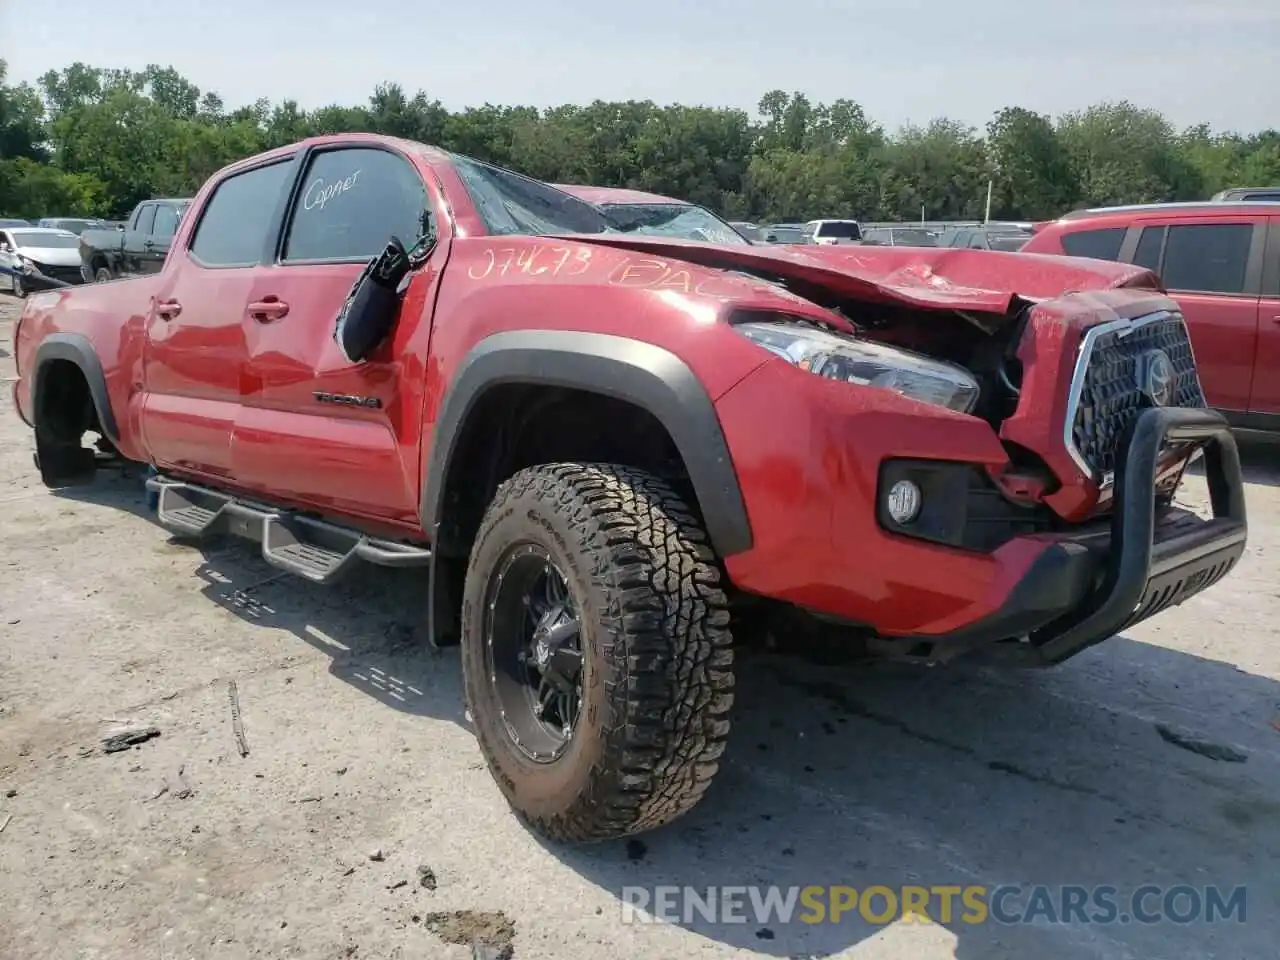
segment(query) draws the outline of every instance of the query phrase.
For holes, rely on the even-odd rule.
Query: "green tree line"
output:
[[[1134,202],[1202,199],[1227,186],[1280,184],[1280,131],[1214,133],[1207,123],[1179,131],[1161,113],[1125,101],[1102,103],[1055,119],[1017,106],[1000,110],[982,131],[944,118],[890,132],[870,118],[853,99],[816,104],[800,92],[771,91],[761,98],[756,117],[740,109],[656,104],[650,101],[602,102],[545,109],[487,104],[453,112],[421,91],[411,96],[398,84],[380,84],[364,104],[303,110],[291,99],[228,109],[217,93],[202,91],[173,68],[154,65],[140,71],[93,67],[80,62],[43,75],[36,84],[11,84],[0,59],[0,216],[89,215],[121,217],[141,198],[191,195],[215,169],[246,155],[320,133],[368,131],[414,139],[493,162],[548,181],[623,186],[676,196],[710,207],[728,218],[771,221],[842,215],[872,220],[955,219],[981,217],[989,180],[994,184],[992,216],[1003,219],[1042,219],[1084,206]]]

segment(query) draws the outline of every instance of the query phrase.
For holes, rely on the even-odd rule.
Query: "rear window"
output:
[[[1063,249],[1067,255],[1116,261],[1119,257],[1119,253],[1127,228],[1119,227],[1066,233],[1061,239]]]
[[[1249,223],[1173,225],[1169,227],[1161,275],[1166,289],[1173,290],[1234,294],[1245,292],[1245,277],[1254,227]]]
[[[68,233],[45,233],[14,231],[11,235],[14,239],[14,243],[19,247],[53,249],[76,249],[79,245],[79,239],[76,235]]]
[[[861,231],[859,225],[854,222],[829,222],[818,225],[817,236],[825,238],[830,237],[841,239],[861,239]]]

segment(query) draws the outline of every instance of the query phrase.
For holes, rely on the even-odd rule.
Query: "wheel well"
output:
[[[84,433],[90,431],[102,433],[86,376],[76,363],[66,358],[46,359],[40,370],[39,395],[34,398],[34,421],[38,429],[54,441],[78,444]]]
[[[487,390],[468,415],[447,468],[441,526],[435,547],[441,556],[464,557],[468,552],[484,513],[500,484],[519,470],[536,464],[571,461],[608,462],[641,468],[667,479],[695,510],[699,508],[682,459],[669,432],[654,415],[640,406],[595,392],[542,385],[504,384]]]

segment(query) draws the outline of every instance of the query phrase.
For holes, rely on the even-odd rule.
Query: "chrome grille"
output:
[[[1100,479],[1104,486],[1110,483],[1116,468],[1117,445],[1124,432],[1152,401],[1144,391],[1144,362],[1158,350],[1169,360],[1172,370],[1171,396],[1164,405],[1172,407],[1203,407],[1207,405],[1197,373],[1191,341],[1181,314],[1164,311],[1138,318],[1115,320],[1089,329],[1084,336],[1074,372],[1065,428],[1065,440],[1069,453],[1084,472]]]

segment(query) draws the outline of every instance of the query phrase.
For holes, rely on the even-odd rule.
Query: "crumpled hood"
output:
[[[925,308],[1007,313],[1021,300],[1047,300],[1072,292],[1127,287],[1161,290],[1157,275],[1144,268],[1112,262],[1053,255],[942,248],[885,247],[854,245],[721,245],[648,237],[577,235],[571,239],[638,251],[717,268],[756,271],[786,279],[812,283],[853,298]]]

